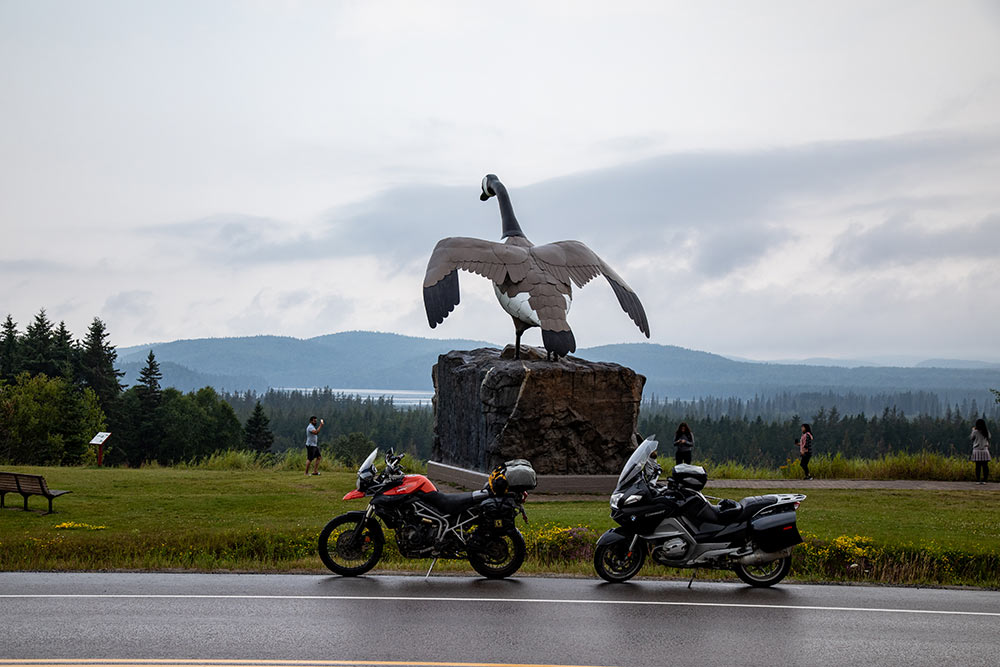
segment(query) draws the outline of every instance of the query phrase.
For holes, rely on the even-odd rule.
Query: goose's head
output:
[[[496,192],[491,185],[494,183],[499,183],[499,180],[497,176],[493,174],[487,174],[482,181],[482,193],[480,197],[481,201],[486,201],[491,197],[496,196]]]
[[[487,173],[482,182],[482,193],[479,199],[486,201],[494,196],[498,199],[503,227],[501,238],[514,237],[525,237],[516,219],[506,188],[496,175]]]

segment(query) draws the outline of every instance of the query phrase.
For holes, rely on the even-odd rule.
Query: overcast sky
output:
[[[428,328],[421,299],[422,274],[434,243],[447,235],[500,240],[497,200],[478,201],[482,176],[495,172],[507,186],[525,233],[535,244],[578,238],[600,254],[636,290],[648,313],[653,342],[757,359],[902,355],[1000,360],[1000,4],[994,1],[768,2],[284,2],[0,0],[0,318],[10,312],[22,331],[41,306],[81,337],[94,315],[104,319],[117,346],[186,338],[271,334],[305,337],[356,329],[508,343],[514,330],[485,279],[462,273],[462,303],[437,329]],[[569,319],[580,347],[646,340],[619,308],[605,281],[578,290]],[[524,342],[541,344],[537,329]]]

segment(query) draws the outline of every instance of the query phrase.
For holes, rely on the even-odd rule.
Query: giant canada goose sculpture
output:
[[[650,335],[646,314],[637,296],[621,277],[582,242],[570,240],[535,246],[525,237],[516,219],[506,188],[494,174],[488,174],[482,181],[481,201],[497,196],[501,215],[503,243],[465,237],[442,238],[436,245],[429,260],[423,285],[423,298],[430,328],[439,325],[460,301],[457,270],[462,269],[491,279],[500,304],[513,318],[516,333],[515,358],[520,358],[520,342],[523,331],[535,326],[540,327],[548,359],[564,356],[576,350],[576,342],[567,320],[572,297],[571,281],[581,288],[599,274],[607,278],[621,306],[646,337]]]

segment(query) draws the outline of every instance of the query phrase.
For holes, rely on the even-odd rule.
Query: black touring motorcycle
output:
[[[523,506],[528,490],[535,488],[536,476],[529,463],[523,460],[509,461],[493,470],[485,490],[455,494],[441,493],[424,475],[404,474],[399,464],[404,454],[396,454],[390,449],[385,456],[385,467],[380,474],[374,464],[378,450],[374,449],[360,466],[357,476],[357,488],[344,496],[344,501],[371,496],[368,510],[347,512],[331,520],[322,530],[319,539],[319,553],[323,562],[331,571],[344,576],[358,576],[372,569],[381,557],[386,540],[379,520],[394,531],[399,553],[406,558],[432,558],[431,569],[439,558],[466,559],[480,575],[493,579],[508,577],[520,568],[527,553],[524,538],[514,523],[518,512],[528,521]]]
[[[610,500],[611,516],[620,526],[609,530],[599,539],[594,558],[595,570],[608,582],[625,582],[639,572],[647,556],[666,567],[731,569],[746,583],[755,587],[769,587],[782,580],[790,570],[792,548],[803,541],[796,528],[796,509],[806,496],[801,494],[781,494],[747,497],[738,502],[724,499],[714,506],[701,492],[707,481],[706,472],[699,466],[680,464],[674,466],[665,484],[657,482],[663,469],[654,461],[657,443],[652,437],[643,441],[625,464]]]

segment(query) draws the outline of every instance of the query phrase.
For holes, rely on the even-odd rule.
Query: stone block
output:
[[[636,445],[635,432],[645,378],[630,369],[614,363],[588,361],[570,356],[549,363],[522,345],[522,359],[514,360],[511,348],[502,353],[493,347],[442,354],[433,369],[435,414],[433,459],[442,463],[486,472],[501,462],[516,458],[527,458],[539,474],[570,475],[619,474],[622,465]]]

